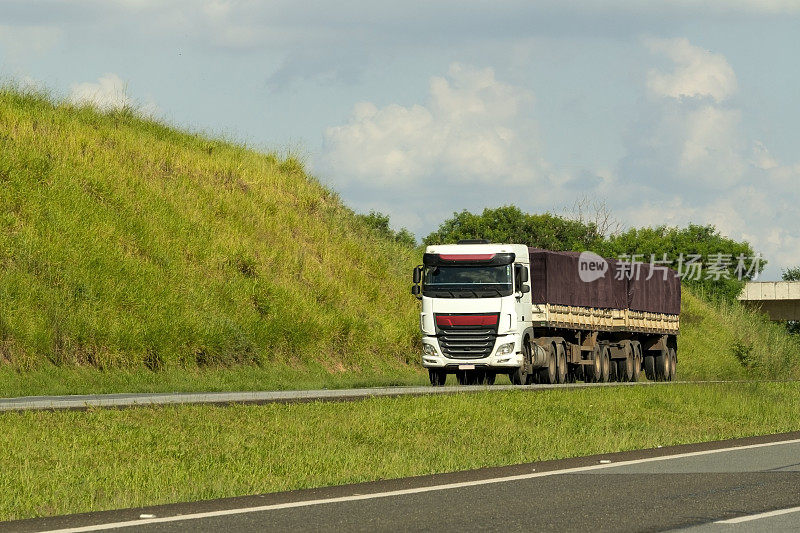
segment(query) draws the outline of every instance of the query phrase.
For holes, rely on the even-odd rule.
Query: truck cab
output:
[[[422,334],[422,365],[428,369],[432,385],[443,385],[448,374],[456,374],[460,384],[493,383],[497,373],[508,374],[514,382],[514,375],[524,368],[527,347],[525,340],[526,333],[531,331],[531,294],[529,282],[530,265],[527,245],[491,244],[485,241],[461,241],[457,244],[428,246],[423,257],[423,264],[415,268],[413,293],[421,299],[420,327]]]

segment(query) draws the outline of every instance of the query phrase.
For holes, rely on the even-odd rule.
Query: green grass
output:
[[[800,336],[788,334],[785,327],[781,324],[770,322],[765,315],[746,308],[735,302],[720,301],[711,303],[684,288],[682,301],[678,364],[679,378],[691,380],[748,379],[800,379]]]
[[[88,367],[104,372],[143,370],[188,372],[178,388],[191,389],[197,369],[251,366],[268,370],[325,368],[332,376],[345,372],[370,376],[407,371],[418,338],[415,300],[409,293],[409,272],[416,259],[411,248],[381,237],[342,203],[337,195],[306,174],[297,157],[282,158],[202,135],[181,132],[125,112],[103,114],[7,88],[0,93],[0,362],[24,381],[29,371],[51,372],[64,367],[67,382],[74,367]],[[3,378],[5,387],[14,379],[7,371]]]
[[[800,383],[743,383],[491,393],[415,398],[375,399],[360,402],[228,407],[186,406],[81,412],[27,412],[0,414],[0,494],[0,520],[240,495],[460,470],[472,468],[789,431],[800,429]]]
[[[72,367],[62,368],[47,366],[20,374],[12,370],[0,368],[0,385],[5,397],[34,396],[45,393],[49,395],[117,393],[126,391],[147,392],[168,392],[239,391],[335,389],[383,386],[428,385],[428,376],[413,367],[354,372],[331,372],[319,365],[310,364],[300,369],[275,364],[265,367],[242,365],[225,368],[169,368],[155,373],[143,368],[123,369],[102,372],[90,367]]]

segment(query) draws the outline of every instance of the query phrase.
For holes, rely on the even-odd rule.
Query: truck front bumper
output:
[[[523,357],[520,336],[515,334],[497,336],[493,349],[489,356],[469,359],[457,358],[450,358],[443,354],[438,341],[437,337],[423,337],[423,346],[422,363],[425,368],[452,368],[457,371],[459,365],[473,365],[477,368],[494,368],[506,372],[520,367],[523,363]],[[513,344],[511,351],[507,353],[498,353],[502,347],[509,344]],[[430,346],[426,350],[425,345]]]

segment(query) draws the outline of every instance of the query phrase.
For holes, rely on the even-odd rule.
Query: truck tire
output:
[[[587,383],[592,383],[600,381],[602,374],[601,348],[596,344],[592,352],[592,365],[583,365],[584,381]]]
[[[528,382],[528,374],[527,370],[531,360],[531,353],[528,338],[523,343],[523,351],[524,355],[523,360],[523,365],[509,373],[509,377],[512,384],[517,385],[526,385]]]
[[[429,376],[430,382],[432,386],[444,386],[446,382],[447,373],[442,369],[429,368]]]
[[[582,371],[580,365],[568,363],[567,383],[575,383],[582,375]]]
[[[655,377],[656,381],[665,381],[668,379],[670,372],[670,360],[669,349],[663,348],[654,356],[655,372]]]
[[[631,380],[633,382],[639,381],[641,373],[643,361],[642,360],[642,355],[641,344],[638,342],[634,342],[632,346],[634,354],[634,371]]]
[[[549,344],[545,347],[547,354],[547,365],[538,371],[538,382],[544,384],[553,384],[557,383],[557,351],[554,344]]]
[[[557,383],[563,384],[568,382],[568,366],[566,358],[566,349],[564,343],[558,343],[557,346]]]
[[[618,382],[628,382],[633,381],[634,369],[636,362],[636,355],[635,350],[632,344],[627,344],[626,349],[626,359],[617,360],[617,366],[616,364]]]
[[[654,381],[656,380],[655,371],[655,364],[653,355],[648,354],[643,357],[643,364],[646,377],[649,380]]]
[[[670,366],[670,370],[668,379],[671,381],[674,381],[676,376],[677,356],[676,351],[674,347],[669,347]]]
[[[600,381],[605,383],[609,382],[610,376],[610,363],[611,363],[609,351],[607,347],[603,346],[600,351],[601,357],[601,376]]]

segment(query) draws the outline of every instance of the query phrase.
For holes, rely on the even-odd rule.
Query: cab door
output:
[[[532,301],[530,283],[529,266],[521,263],[516,263],[514,266],[514,284],[515,312],[518,324],[517,331],[520,332],[524,330],[526,326],[531,320],[531,315]]]

